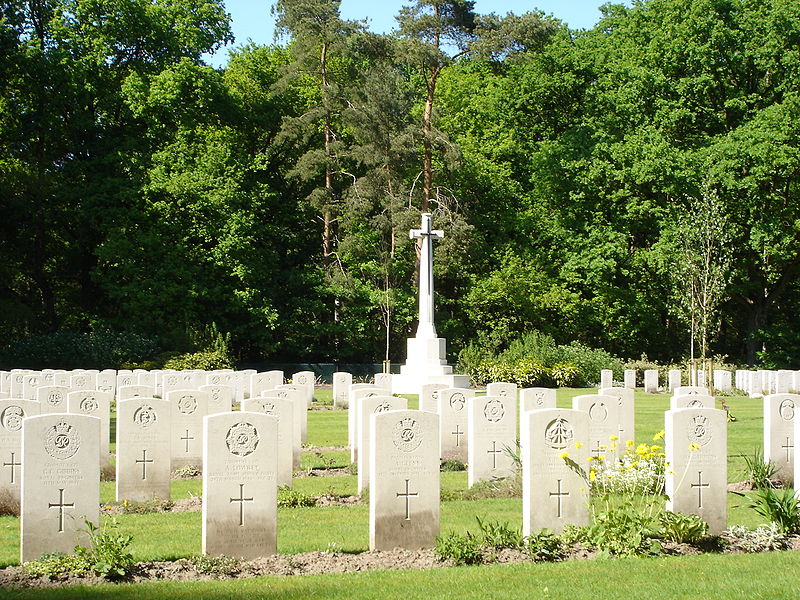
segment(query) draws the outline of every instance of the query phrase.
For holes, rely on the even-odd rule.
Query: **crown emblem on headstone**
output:
[[[691,418],[688,428],[688,438],[691,443],[695,443],[701,446],[705,445],[710,441],[712,436],[711,427],[709,420],[706,416],[698,415]]]
[[[403,452],[411,452],[420,446],[422,439],[422,433],[420,427],[415,418],[407,417],[399,420],[393,428],[393,442],[398,449]]]
[[[80,446],[80,437],[71,425],[62,420],[48,430],[45,439],[44,447],[46,452],[51,456],[59,460],[65,460],[71,458],[78,450]]]

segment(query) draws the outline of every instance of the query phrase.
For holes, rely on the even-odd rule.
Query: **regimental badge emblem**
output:
[[[133,422],[141,428],[148,428],[156,423],[157,419],[157,413],[151,405],[148,404],[144,404],[134,411]]]
[[[63,397],[62,393],[57,391],[53,391],[48,394],[47,399],[47,403],[53,406],[57,406],[63,402]]]
[[[217,385],[219,384],[221,380],[220,376],[216,375],[215,375],[211,377],[211,382],[213,385]]]
[[[198,404],[197,400],[194,396],[190,395],[185,395],[180,397],[177,403],[178,410],[184,414],[192,414],[196,411]]]
[[[464,408],[465,402],[465,397],[463,393],[457,392],[451,395],[449,403],[451,407],[455,411],[460,411]]]
[[[545,442],[551,449],[563,450],[574,441],[574,430],[566,419],[559,417],[549,423],[545,430]]]
[[[792,421],[794,418],[795,409],[795,405],[793,400],[787,398],[783,400],[780,404],[779,409],[779,413],[782,419],[786,421]]]
[[[540,392],[538,392],[534,395],[536,405],[541,406],[544,404],[544,393]]]
[[[374,413],[378,413],[385,412],[391,410],[391,406],[388,401],[384,401],[377,405],[374,410]]]
[[[0,417],[0,422],[5,429],[11,431],[19,431],[22,427],[22,421],[25,416],[24,411],[21,406],[11,405],[6,408]]]
[[[703,408],[703,405],[704,406],[702,402],[698,400],[691,400],[687,405],[687,407],[694,408]]]
[[[44,447],[47,454],[59,460],[67,460],[76,454],[80,447],[81,439],[74,427],[63,421],[62,420],[47,431],[44,442]]]
[[[398,449],[403,452],[411,452],[417,449],[422,442],[422,430],[415,418],[407,417],[398,421],[394,427],[392,434],[393,442]]]
[[[234,425],[230,428],[226,436],[226,444],[230,452],[237,456],[244,457],[253,453],[256,449],[260,440],[257,430],[252,424],[246,422],[242,422]]]
[[[608,410],[604,402],[599,402],[594,404],[590,407],[588,412],[589,416],[592,421],[604,422],[608,417]]]
[[[261,402],[262,410],[265,414],[273,414],[275,411],[275,404],[271,402],[265,401]]]
[[[97,411],[99,407],[99,404],[95,398],[91,396],[87,396],[82,398],[79,404],[79,408],[82,412],[87,413],[93,413]]]
[[[502,420],[505,414],[505,409],[503,404],[501,401],[494,399],[487,402],[484,408],[484,414],[486,419],[491,422],[498,422]]]
[[[690,443],[695,443],[701,446],[705,445],[711,441],[712,435],[711,427],[709,419],[706,416],[698,415],[690,419],[687,433]]]

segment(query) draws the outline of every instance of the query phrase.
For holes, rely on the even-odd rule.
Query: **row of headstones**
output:
[[[205,554],[251,558],[276,552],[279,437],[277,417],[246,411],[206,416],[203,421],[203,483],[202,550]],[[81,539],[84,519],[96,523],[99,518],[99,469],[96,459],[100,435],[99,419],[90,416],[59,414],[25,418],[22,433],[21,561],[34,559],[45,552],[70,551]],[[440,481],[438,452],[440,416],[426,411],[392,410],[370,414],[368,421],[370,498],[369,503],[371,549],[416,548],[431,547],[439,530]],[[578,465],[588,464],[590,417],[585,410],[551,408],[528,411],[522,417],[523,517],[525,535],[544,528],[559,532],[568,524],[588,524],[588,488],[585,479],[563,458],[566,451]],[[697,514],[709,523],[712,534],[726,528],[727,442],[725,411],[706,408],[686,408],[667,411],[665,418],[668,510]]]
[[[176,469],[189,465],[202,468],[202,419],[207,415],[232,411],[231,402],[223,407],[210,408],[210,392],[178,389],[166,393],[166,399],[135,395],[138,386],[121,387],[123,398],[117,402],[116,437],[117,500],[148,500],[155,496],[168,499],[170,475]],[[46,414],[80,414],[97,417],[101,429],[98,456],[101,469],[108,463],[110,421],[109,416],[111,393],[91,392],[70,392],[63,410],[54,410],[48,402],[20,399],[0,399],[0,457],[4,466],[0,478],[0,490],[6,490],[14,499],[19,497],[19,476],[22,426],[25,418]],[[280,454],[278,464],[280,485],[291,486],[293,469],[300,466],[300,449],[307,436],[307,393],[293,386],[281,386],[261,392],[261,396],[244,400],[241,409],[275,416],[279,422]]]
[[[726,370],[713,370],[713,389],[729,394],[733,389],[731,372]],[[661,389],[658,369],[649,369],[643,371],[643,388],[645,393],[658,393]],[[678,369],[672,369],[667,372],[666,390],[673,393],[678,387],[683,387],[683,372]],[[629,369],[623,372],[624,379],[621,387],[635,390],[637,381],[637,370]],[[614,387],[613,370],[609,369],[602,369],[600,375],[600,388],[606,388]],[[707,388],[706,375],[705,371],[701,369],[696,371],[697,387]]]
[[[735,375],[736,388],[741,390],[753,397],[758,397],[771,394],[800,393],[800,371],[788,370],[736,370]]]
[[[56,395],[82,390],[94,390],[118,396],[119,389],[139,386],[148,390],[147,395],[162,397],[171,390],[204,390],[231,397],[233,401],[239,402],[249,397],[257,397],[264,391],[274,389],[285,383],[283,372],[277,370],[262,372],[251,370],[234,371],[230,370],[200,371],[144,370],[123,371],[107,370],[86,370],[64,371],[52,370],[34,371],[18,369],[9,371],[0,371],[0,398],[13,398],[36,399],[41,389]],[[314,394],[315,374],[309,370],[292,374],[292,385],[302,388],[306,393],[310,402]]]

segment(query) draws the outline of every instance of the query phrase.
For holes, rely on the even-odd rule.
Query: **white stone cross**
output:
[[[410,230],[409,235],[411,239],[421,238],[420,272],[419,277],[419,321],[416,336],[418,338],[436,338],[437,336],[434,324],[433,281],[433,249],[431,238],[444,238],[444,232],[440,230],[432,230],[432,215],[428,213],[421,213],[421,229]]]

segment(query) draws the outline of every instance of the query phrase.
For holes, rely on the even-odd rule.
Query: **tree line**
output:
[[[8,0],[0,11],[0,345],[61,331],[112,331],[152,337],[162,349],[177,348],[205,327],[226,333],[238,359],[370,362],[388,357],[401,362],[416,318],[415,247],[407,234],[427,211],[447,236],[436,247],[437,328],[454,352],[472,342],[498,352],[531,330],[551,336],[557,343],[580,342],[622,356],[672,361],[691,352],[724,355],[732,362],[792,367],[800,342],[795,316],[800,306],[800,206],[797,197],[800,163],[800,4],[791,0],[642,0],[630,6],[607,4],[595,28],[577,31],[538,11],[517,15],[478,14],[468,0],[415,0],[399,11],[395,32],[382,36],[340,16],[338,0],[278,0],[273,7],[283,43],[238,46],[221,70],[205,65],[202,57],[232,41],[229,17],[220,0]]]

